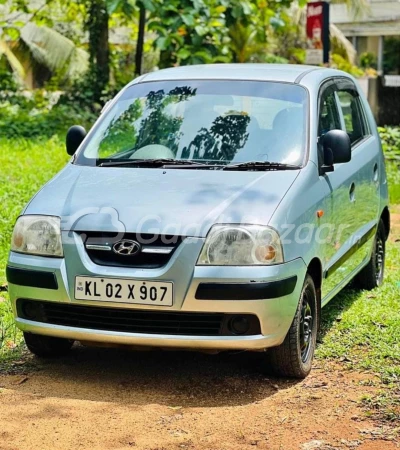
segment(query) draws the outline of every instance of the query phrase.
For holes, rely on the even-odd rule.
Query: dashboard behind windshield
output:
[[[82,165],[99,165],[104,162],[161,159],[185,160],[209,164],[232,164],[253,161],[300,165],[304,162],[307,101],[307,91],[298,85],[274,82],[215,80],[191,80],[142,83],[128,87],[113,106],[106,112],[77,156],[75,163]]]

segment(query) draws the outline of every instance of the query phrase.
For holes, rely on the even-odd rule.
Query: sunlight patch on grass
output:
[[[321,359],[344,360],[349,368],[361,370],[367,370],[377,374],[388,389],[387,394],[380,394],[378,399],[371,398],[364,404],[375,408],[378,403],[386,407],[385,417],[400,419],[400,399],[398,395],[400,387],[400,243],[388,243],[385,281],[382,287],[370,292],[346,289],[334,298],[327,307],[323,309],[321,333],[322,341],[317,350],[317,358]]]

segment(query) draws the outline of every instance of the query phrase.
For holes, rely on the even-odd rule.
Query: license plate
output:
[[[169,282],[153,282],[141,280],[124,279],[93,277],[77,276],[75,280],[75,298],[81,300],[85,300],[139,304],[167,306],[172,306],[173,302],[173,283]]]

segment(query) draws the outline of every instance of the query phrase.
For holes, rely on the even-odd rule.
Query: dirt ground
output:
[[[373,450],[392,450],[399,448],[390,429],[367,419],[359,403],[360,397],[378,388],[369,386],[378,379],[372,374],[343,371],[340,366],[314,367],[311,375],[304,381],[280,380],[262,376],[257,370],[259,355],[245,353],[212,355],[177,352],[132,352],[124,350],[90,348],[77,346],[68,358],[42,363],[31,357],[24,365],[13,368],[17,373],[0,376],[0,450],[51,449],[129,449],[216,449],[321,450],[344,449]]]
[[[100,349],[77,346],[67,358],[44,362],[29,356],[16,363],[8,374],[0,375],[0,450],[39,450],[114,449],[165,450],[191,449],[198,450],[241,450],[258,448],[269,450],[322,450],[345,449],[370,450],[392,450],[400,448],[393,429],[369,419],[359,403],[363,395],[376,393],[379,388],[379,379],[372,373],[349,372],[338,365],[329,364],[323,367],[316,363],[310,376],[305,381],[281,380],[262,376],[257,369],[260,355],[247,353],[210,355],[180,352],[133,352],[117,349]],[[400,223],[400,210],[396,210],[396,222]]]

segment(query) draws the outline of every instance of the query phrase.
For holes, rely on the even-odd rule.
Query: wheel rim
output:
[[[301,311],[300,324],[300,342],[301,358],[303,363],[307,362],[310,356],[311,351],[312,347],[313,333],[313,325],[314,321],[313,312],[311,305],[311,294],[309,290],[305,290],[303,296]]]
[[[379,284],[381,280],[383,272],[384,264],[384,243],[382,237],[378,234],[376,241],[375,254],[375,267],[376,271],[375,274],[377,283]]]

